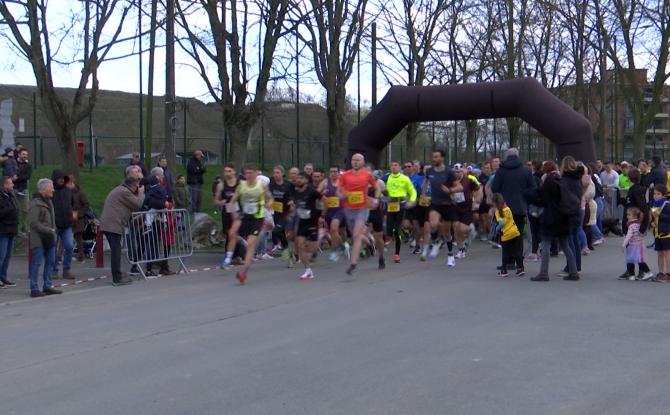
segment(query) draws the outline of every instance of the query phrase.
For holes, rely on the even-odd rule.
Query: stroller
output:
[[[96,238],[99,226],[99,222],[93,209],[89,208],[82,219],[85,223],[84,232],[83,230],[82,236],[84,243],[84,256],[88,258],[94,258],[96,247],[97,242]],[[76,246],[74,251],[78,253],[78,249]]]
[[[623,212],[622,206],[620,206],[619,199],[620,201],[619,189],[615,188],[603,188],[604,202],[604,207],[602,217],[603,234],[607,235],[607,234],[612,233],[618,236],[623,236],[621,224],[620,222],[622,218]]]

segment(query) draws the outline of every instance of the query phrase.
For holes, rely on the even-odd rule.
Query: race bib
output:
[[[273,202],[272,208],[273,206],[273,211],[277,213],[283,213],[283,203],[281,202]]]
[[[364,196],[363,192],[358,191],[356,192],[351,192],[347,194],[347,199],[350,204],[362,204],[364,201]]]
[[[310,219],[311,217],[311,210],[302,208],[298,208],[296,212],[298,217],[301,219]]]
[[[464,192],[456,192],[458,193],[453,193],[451,196],[452,201],[457,204],[465,202],[465,196]]]
[[[226,213],[234,213],[238,211],[239,209],[239,207],[237,203],[228,203],[225,205],[225,209]]]
[[[430,206],[431,202],[431,197],[427,196],[420,196],[419,201],[419,206],[426,207]]]
[[[393,202],[389,201],[387,205],[387,211],[390,213],[395,213],[400,211],[400,202]]]
[[[327,207],[330,208],[336,208],[340,207],[340,202],[338,197],[328,197],[327,200]]]
[[[258,203],[256,202],[249,202],[244,204],[243,208],[243,212],[248,215],[254,215],[258,213]]]

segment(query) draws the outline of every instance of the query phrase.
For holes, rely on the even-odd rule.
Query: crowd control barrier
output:
[[[193,252],[191,233],[190,217],[185,209],[170,209],[168,210],[152,210],[132,213],[130,220],[126,228],[124,237],[128,261],[132,265],[136,265],[143,278],[147,279],[144,267],[154,263],[158,267],[162,261],[177,260],[183,273],[189,273],[182,259],[191,256]]]

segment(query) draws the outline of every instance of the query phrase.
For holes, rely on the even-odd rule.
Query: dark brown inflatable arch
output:
[[[415,122],[464,120],[511,117],[516,116],[521,118],[550,140],[555,143],[559,159],[566,155],[571,155],[580,160],[587,162],[595,161],[595,150],[590,121],[551,93],[532,77],[522,79],[485,83],[435,86],[392,86],[380,103],[350,132],[348,140],[349,156],[355,153],[363,153],[369,163],[379,167],[381,152],[388,144],[408,123]]]

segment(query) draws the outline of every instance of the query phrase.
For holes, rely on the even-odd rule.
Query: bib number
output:
[[[431,197],[427,196],[420,196],[419,201],[419,206],[424,207],[429,207],[431,203]]]
[[[249,202],[244,204],[243,208],[243,212],[248,215],[254,215],[258,213],[258,203],[254,202]]]
[[[400,211],[400,202],[393,202],[389,201],[387,205],[387,211],[390,213],[395,213]]]
[[[359,192],[351,192],[347,194],[347,199],[350,204],[362,204],[364,201],[364,197],[363,192],[357,191]]]
[[[277,213],[283,213],[283,203],[281,202],[273,202],[272,208],[273,206],[273,211]]]
[[[331,208],[336,208],[340,207],[340,202],[338,197],[328,197],[327,200],[327,207],[333,209]]]
[[[453,193],[451,196],[452,201],[457,204],[465,202],[465,197],[464,192],[456,192],[458,193]]]
[[[297,212],[297,216],[301,219],[310,219],[311,217],[311,211],[310,209],[298,208],[296,212]]]
[[[239,207],[237,203],[227,203],[225,206],[225,211],[230,214],[235,213],[239,211]]]

